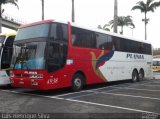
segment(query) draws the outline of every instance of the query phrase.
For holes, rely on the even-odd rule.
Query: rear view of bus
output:
[[[10,84],[9,73],[10,66],[13,50],[13,45],[14,39],[16,34],[14,33],[9,34],[9,33],[7,34],[0,34],[0,86],[5,85],[6,85]]]

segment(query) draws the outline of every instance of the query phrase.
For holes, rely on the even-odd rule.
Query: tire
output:
[[[144,72],[145,71],[141,70],[139,72],[139,81],[142,81],[144,78]]]
[[[78,73],[74,75],[72,79],[72,90],[75,91],[79,91],[83,88],[84,84],[84,76]]]
[[[138,81],[138,73],[135,69],[132,74],[132,83],[134,83]]]

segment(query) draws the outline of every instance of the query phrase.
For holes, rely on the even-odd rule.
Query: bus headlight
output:
[[[30,78],[33,78],[36,79],[34,78],[38,79],[42,79],[43,78],[43,74],[30,74]]]

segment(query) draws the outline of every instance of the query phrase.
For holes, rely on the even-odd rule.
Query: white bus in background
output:
[[[10,66],[13,50],[13,45],[14,39],[16,35],[16,33],[7,33],[5,34],[0,34],[0,86],[4,85],[8,85],[10,84],[9,73]]]
[[[153,78],[156,79],[160,79],[160,58],[154,58],[153,60],[153,64],[152,68],[153,72]]]

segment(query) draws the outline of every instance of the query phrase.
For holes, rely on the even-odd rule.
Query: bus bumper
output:
[[[43,79],[36,79],[38,80],[35,79],[23,78],[24,79],[20,78],[13,78],[15,79],[11,78],[11,85],[14,87],[24,88],[33,89],[43,90],[47,90],[45,86],[44,87],[45,80]]]

